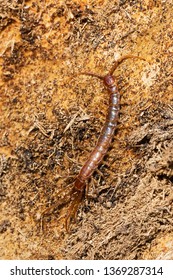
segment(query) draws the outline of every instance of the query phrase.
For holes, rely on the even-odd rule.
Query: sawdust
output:
[[[88,1],[84,0],[68,1],[0,1],[0,64],[0,185],[1,212],[0,217],[0,259],[172,259],[173,211],[172,207],[173,195],[173,112],[172,77],[172,1]],[[115,72],[121,96],[121,107],[120,124],[110,149],[99,169],[93,175],[89,184],[89,196],[79,209],[76,223],[72,224],[70,233],[65,232],[63,215],[67,212],[68,204],[43,217],[42,213],[50,206],[57,202],[59,192],[72,183],[96,142],[105,118],[108,102],[107,94],[101,82],[94,78],[75,75],[81,71],[92,71],[99,74],[104,74],[110,69],[117,58],[128,53],[143,57],[148,61],[134,60],[127,60]]]

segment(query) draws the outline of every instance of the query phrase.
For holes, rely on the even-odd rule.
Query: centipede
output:
[[[80,72],[75,76],[85,75],[98,78],[102,81],[108,93],[109,97],[109,102],[108,109],[106,117],[105,122],[102,128],[96,145],[88,157],[86,161],[83,165],[75,179],[76,180],[57,195],[61,197],[57,203],[49,208],[49,211],[54,209],[61,205],[69,202],[70,204],[67,210],[65,217],[65,227],[67,232],[69,232],[71,222],[76,219],[77,212],[79,207],[84,199],[86,195],[87,189],[87,183],[90,178],[94,172],[98,167],[107,153],[114,136],[118,123],[119,119],[120,107],[120,94],[118,89],[116,80],[113,74],[117,67],[125,60],[130,58],[133,59],[147,60],[141,57],[132,55],[124,55],[118,59],[114,62],[112,67],[109,72],[105,75],[100,75],[96,73],[88,72]]]

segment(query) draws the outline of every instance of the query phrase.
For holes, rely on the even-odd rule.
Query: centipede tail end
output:
[[[67,232],[69,233],[70,229],[71,222],[76,220],[77,212],[78,209],[80,205],[81,204],[84,197],[84,190],[81,190],[81,191],[74,188],[74,191],[71,198],[71,203],[69,207],[68,211],[66,215],[65,222],[65,227]]]

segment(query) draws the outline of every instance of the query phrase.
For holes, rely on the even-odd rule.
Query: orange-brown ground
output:
[[[105,1],[80,0],[72,1],[17,1],[0,0],[0,172],[0,195],[1,201],[0,224],[0,259],[173,259],[173,128],[173,112],[172,59],[173,49],[171,23],[173,10],[172,1]],[[107,92],[99,80],[86,76],[73,76],[81,71],[91,71],[102,74],[106,74],[117,58],[128,53],[146,58],[147,62],[129,59],[121,64],[115,73],[121,96],[121,107],[120,124],[110,149],[99,169],[93,174],[89,190],[89,196],[79,209],[76,223],[72,225],[70,234],[64,230],[64,219],[58,219],[66,213],[68,204],[47,216],[42,215],[46,208],[57,201],[57,193],[73,181],[95,144],[104,121],[108,104]]]

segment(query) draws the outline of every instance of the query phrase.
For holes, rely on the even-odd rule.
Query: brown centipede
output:
[[[120,96],[113,73],[119,64],[123,62],[126,59],[131,58],[135,58],[144,60],[146,59],[136,56],[130,55],[126,55],[114,62],[113,66],[109,72],[104,76],[89,72],[82,72],[76,75],[87,75],[98,78],[102,80],[109,94],[110,94],[108,111],[104,125],[102,129],[96,145],[95,147],[82,167],[71,188],[70,184],[63,192],[63,196],[56,205],[49,208],[55,209],[55,207],[59,206],[70,201],[71,201],[70,207],[67,212],[65,222],[67,232],[68,231],[71,220],[75,218],[78,208],[83,199],[85,195],[86,189],[86,183],[101,162],[103,158],[107,152],[113,137],[116,127],[117,129],[117,124],[119,116],[120,106]],[[58,195],[62,195],[61,191]]]

